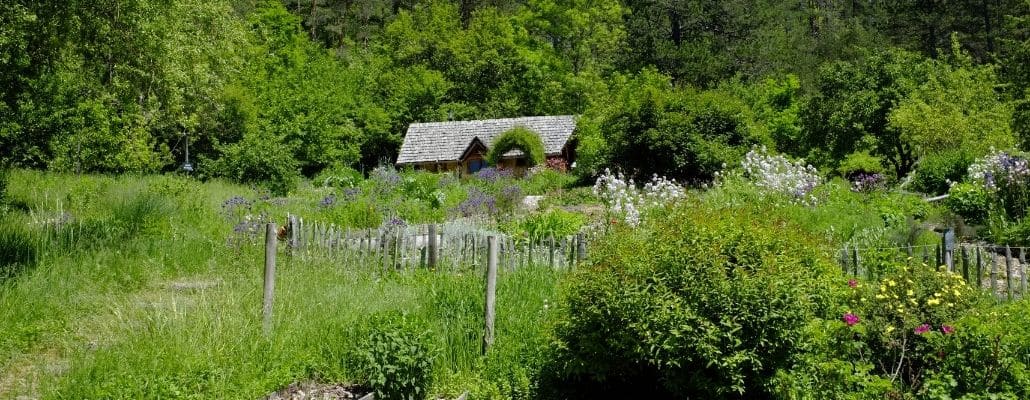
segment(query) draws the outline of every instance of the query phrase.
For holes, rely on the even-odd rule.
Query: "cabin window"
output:
[[[468,170],[469,174],[478,172],[486,166],[485,160],[481,159],[475,159],[469,161]]]

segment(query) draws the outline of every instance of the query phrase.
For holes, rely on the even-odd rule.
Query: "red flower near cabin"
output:
[[[853,326],[860,322],[860,318],[856,315],[850,312],[843,315],[842,320],[849,326]]]

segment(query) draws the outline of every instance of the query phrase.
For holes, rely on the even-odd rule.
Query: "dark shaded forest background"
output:
[[[0,163],[17,167],[104,173],[175,171],[184,161],[187,137],[198,175],[250,182],[289,181],[330,168],[368,169],[394,158],[410,122],[558,114],[580,114],[578,174],[589,176],[609,165],[639,176],[658,173],[693,182],[707,181],[726,163],[735,163],[751,146],[762,145],[810,161],[826,174],[880,173],[897,180],[911,179],[918,190],[939,193],[991,148],[1026,147],[1030,142],[1030,0],[899,1],[577,0],[285,0],[144,0],[48,1],[14,0],[0,5]]]

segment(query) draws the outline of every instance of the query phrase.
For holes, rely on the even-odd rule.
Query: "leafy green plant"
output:
[[[957,183],[951,187],[948,192],[949,196],[945,201],[945,205],[953,212],[971,223],[981,223],[986,221],[989,211],[990,205],[989,193],[981,185],[970,183]]]
[[[510,235],[525,238],[532,241],[539,241],[551,238],[563,238],[578,233],[586,223],[586,218],[581,214],[566,211],[559,209],[551,209],[544,212],[532,214],[523,219],[510,222],[501,226],[503,230]]]
[[[912,183],[912,189],[929,194],[942,194],[949,192],[950,182],[961,182],[973,160],[969,154],[961,150],[950,151],[931,154],[923,157],[915,167]]]
[[[755,214],[740,210],[679,206],[660,210],[664,218],[649,218],[637,229],[619,228],[592,246],[592,264],[569,282],[555,327],[556,339],[544,381],[540,385],[543,397],[566,398],[608,397],[625,394],[658,398],[717,397],[762,397],[768,395],[768,387],[776,371],[790,367],[805,346],[800,337],[806,323],[830,305],[830,282],[836,268],[818,250],[820,241],[801,233],[785,221],[756,223]]]
[[[419,400],[427,398],[433,382],[432,368],[435,357],[435,349],[431,346],[427,332],[417,331],[410,326],[393,322],[373,324],[373,329],[368,339],[359,351],[361,360],[364,364],[366,374],[377,398],[389,400]]]
[[[504,154],[512,150],[521,150],[524,154],[529,166],[541,164],[545,161],[546,154],[544,146],[538,134],[524,127],[519,126],[511,129],[503,133],[493,142],[492,147],[486,157],[488,162],[492,165],[497,165],[501,160]]]

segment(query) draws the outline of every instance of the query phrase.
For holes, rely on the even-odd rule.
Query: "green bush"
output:
[[[546,153],[544,146],[538,134],[524,127],[519,126],[511,129],[501,134],[494,142],[487,156],[487,161],[492,165],[496,165],[501,161],[501,157],[506,153],[514,149],[520,150],[524,153],[529,166],[541,164],[545,161]]]
[[[814,322],[808,331],[809,352],[795,369],[778,377],[779,393],[783,397],[820,399],[913,398],[981,398],[990,394],[1003,395],[996,398],[1026,398],[1027,376],[1024,360],[1013,359],[1030,344],[1024,341],[1021,349],[1014,345],[1019,340],[1005,340],[1002,329],[995,329],[996,323],[981,324],[976,321],[984,317],[996,319],[1001,313],[993,312],[984,315],[986,300],[978,290],[968,285],[961,276],[934,267],[895,265],[894,272],[871,284],[855,280],[840,283],[841,288],[851,286],[848,300],[835,319]]]
[[[369,337],[360,350],[360,356],[364,364],[364,371],[375,394],[375,398],[389,400],[417,400],[426,399],[433,382],[433,364],[435,357],[435,350],[431,347],[428,334],[417,330],[398,322],[374,323]]]
[[[792,366],[804,345],[801,334],[808,321],[827,310],[831,300],[829,276],[836,276],[836,269],[820,250],[822,242],[805,235],[786,221],[758,218],[758,214],[729,209],[722,210],[682,207],[661,210],[664,218],[650,218],[638,229],[621,228],[592,246],[592,265],[571,279],[564,296],[554,333],[556,339],[541,385],[543,398],[608,398],[621,395],[638,398],[768,397],[775,372]]]
[[[947,193],[950,186],[949,182],[959,182],[963,180],[974,159],[963,151],[951,151],[928,155],[922,158],[913,171],[912,188],[917,191],[929,194],[940,194]]]
[[[981,223],[986,221],[990,205],[989,202],[989,195],[982,185],[973,183],[959,183],[952,186],[948,192],[949,196],[945,201],[945,205],[953,212],[971,223]]]

